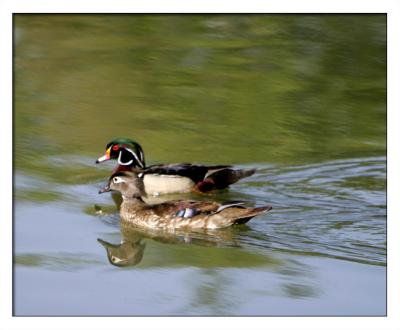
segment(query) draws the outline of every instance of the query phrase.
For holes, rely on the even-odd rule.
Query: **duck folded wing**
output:
[[[211,172],[229,168],[231,166],[223,165],[209,166],[192,164],[188,163],[181,163],[179,164],[162,164],[154,165],[147,167],[144,171],[145,174],[169,175],[173,175],[187,177],[196,183],[201,181]]]
[[[184,226],[214,229],[221,228],[237,224],[243,224],[247,222],[252,218],[260,214],[267,212],[272,208],[271,206],[253,207],[247,207],[243,206],[243,202],[235,201],[233,202],[228,202],[221,204],[212,202],[187,205],[182,205],[182,208],[178,209],[172,216],[176,219],[182,219],[179,223]],[[183,206],[187,206],[184,209]]]
[[[151,206],[153,212],[159,216],[172,215],[179,217],[192,217],[199,214],[210,214],[218,210],[220,204],[216,202],[200,201],[189,201],[172,201],[154,205]]]
[[[236,182],[243,178],[250,176],[254,174],[256,170],[254,169],[234,169],[228,167],[216,169],[209,170],[205,178],[207,181],[211,181],[214,185],[213,189],[223,189]]]
[[[246,209],[243,201],[230,201],[222,203],[219,203],[211,201],[173,201],[151,206],[153,212],[158,215],[161,216],[168,214],[169,215],[174,215],[178,217],[189,218],[193,217],[197,215],[205,215],[210,216],[221,212],[227,209],[231,208],[235,209],[235,212],[238,212],[238,209]]]

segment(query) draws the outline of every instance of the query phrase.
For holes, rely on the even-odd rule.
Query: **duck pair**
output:
[[[254,174],[255,169],[234,169],[228,165],[207,166],[187,163],[177,164],[162,164],[146,166],[143,150],[139,143],[128,139],[116,139],[107,144],[105,155],[97,159],[96,164],[112,159],[117,159],[118,163],[111,176],[106,187],[98,192],[118,191],[122,194],[123,200],[120,209],[121,219],[142,227],[167,230],[182,229],[214,229],[227,227],[232,225],[245,223],[255,216],[271,210],[271,206],[250,208],[243,206],[243,202],[231,202],[219,203],[212,201],[193,201],[187,200],[171,201],[154,205],[146,204],[142,198],[151,195],[158,195],[176,193],[199,192],[204,193],[225,188],[241,179]]]

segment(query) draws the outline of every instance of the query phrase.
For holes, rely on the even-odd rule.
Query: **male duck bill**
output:
[[[171,164],[161,164],[146,166],[143,149],[138,142],[125,138],[119,138],[107,143],[105,155],[97,159],[96,163],[100,163],[112,159],[117,159],[118,164],[113,173],[124,171],[132,171],[132,169],[137,168],[142,170],[145,190],[148,195],[155,195],[175,193],[185,193],[193,191],[202,192],[207,192],[218,189],[223,189],[243,178],[250,176],[255,173],[255,169],[234,169],[229,165],[219,165],[211,166],[187,163]]]
[[[133,172],[118,172],[113,174],[110,178],[107,186],[98,192],[101,193],[112,191],[118,191],[122,194],[123,200],[120,209],[120,215],[122,220],[138,226],[153,229],[173,230],[176,229],[216,229],[245,223],[255,216],[269,211],[273,208],[269,205],[260,207],[247,207],[243,206],[243,202],[231,202],[219,203],[212,201],[195,201],[187,200],[171,201],[159,204],[151,205],[145,203],[142,198],[146,195],[143,179],[135,169]]]

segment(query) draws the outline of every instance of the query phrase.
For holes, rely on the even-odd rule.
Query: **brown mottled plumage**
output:
[[[248,208],[244,207],[242,202],[235,202],[219,203],[212,201],[171,201],[154,205],[149,205],[144,202],[141,197],[146,196],[142,175],[138,170],[133,172],[118,172],[112,175],[106,187],[98,192],[100,193],[113,190],[121,192],[123,199],[120,210],[121,219],[143,227],[162,229],[184,229],[188,228],[195,229],[214,229],[226,227],[236,224],[241,224],[247,222],[253,217],[271,210],[272,206],[267,206],[252,208]]]

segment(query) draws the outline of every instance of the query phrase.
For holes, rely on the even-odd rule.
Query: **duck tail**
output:
[[[272,208],[272,206],[268,205],[266,206],[253,208],[247,209],[247,212],[238,217],[235,218],[233,222],[233,224],[243,224],[247,222],[254,217],[263,213],[269,212]]]
[[[230,168],[224,168],[208,172],[205,179],[207,181],[212,181],[214,185],[214,189],[223,189],[236,182],[246,177],[253,175],[256,171],[256,169],[241,169],[237,170]]]

